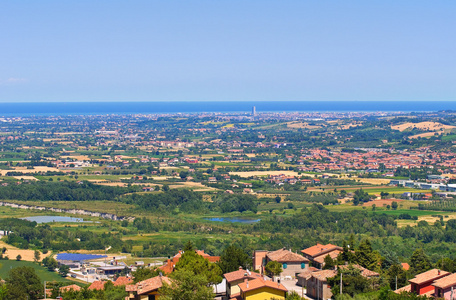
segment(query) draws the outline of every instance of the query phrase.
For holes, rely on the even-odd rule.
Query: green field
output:
[[[36,263],[24,261],[6,260],[0,260],[0,278],[5,279],[8,275],[10,269],[18,267],[27,266],[34,268],[37,274],[43,282],[46,281],[54,281],[65,282],[69,284],[74,283],[74,282],[64,278],[59,275],[55,272],[50,272],[45,268],[36,264]]]
[[[420,217],[418,216],[437,215],[448,215],[453,213],[449,213],[434,211],[412,210],[404,209],[403,209],[400,209],[396,210],[379,210],[373,213],[384,213],[388,215],[391,215],[398,216],[401,214],[408,214],[411,216],[415,216]]]

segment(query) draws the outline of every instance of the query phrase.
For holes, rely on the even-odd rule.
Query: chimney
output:
[[[246,282],[246,287],[249,288],[249,284],[248,279],[244,279],[245,284]]]
[[[242,266],[239,266],[239,270],[242,270],[243,269]]]
[[[438,269],[438,275],[440,275],[441,271],[440,273],[440,269]]]

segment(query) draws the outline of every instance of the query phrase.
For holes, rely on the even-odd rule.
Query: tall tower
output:
[[[255,116],[256,114],[256,108],[254,105],[252,108],[252,115]]]

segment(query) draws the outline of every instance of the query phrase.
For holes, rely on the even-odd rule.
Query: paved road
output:
[[[296,291],[299,295],[304,297],[304,299],[313,299],[305,295],[305,287],[304,289],[300,286],[296,285],[297,281],[298,280],[281,280],[281,284],[282,284],[290,291]]]

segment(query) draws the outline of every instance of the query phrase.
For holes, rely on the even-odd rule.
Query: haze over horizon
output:
[[[0,51],[0,102],[147,101],[413,101],[456,101],[456,39],[452,38],[456,24],[456,3],[452,1],[327,1],[194,1],[29,1],[1,1],[0,6],[0,19],[2,47]]]

